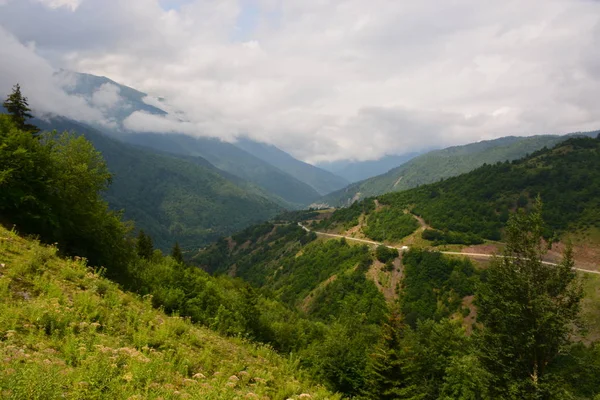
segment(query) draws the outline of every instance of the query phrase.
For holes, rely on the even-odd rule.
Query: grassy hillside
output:
[[[181,318],[168,316],[152,307],[151,298],[122,292],[115,284],[101,277],[97,272],[86,267],[84,261],[58,258],[56,248],[43,246],[32,240],[26,240],[0,227],[0,396],[4,399],[80,399],[84,398],[107,399],[178,399],[182,398],[209,399],[261,398],[284,399],[320,398],[329,399],[338,397],[310,383],[294,362],[277,355],[266,347],[231,338],[224,338],[209,330],[195,326]]]
[[[547,224],[546,237],[557,238],[563,233],[600,227],[600,140],[589,138],[572,138],[551,149],[541,150],[521,160],[483,166],[472,172],[440,182],[397,193],[389,193],[378,197],[379,211],[374,208],[372,199],[336,212],[331,219],[320,223],[319,228],[343,227],[347,229],[358,224],[360,214],[366,214],[366,228],[362,229],[366,236],[379,239],[382,228],[376,229],[370,223],[375,223],[386,215],[401,215],[409,209],[434,228],[445,231],[476,235],[484,239],[499,240],[502,236],[502,230],[511,212],[517,208],[527,207],[538,194],[544,202],[544,218]],[[385,227],[388,238],[396,231],[402,231],[400,236],[406,236],[406,224],[402,221],[389,220]]]
[[[435,182],[471,171],[486,163],[491,164],[519,159],[544,147],[551,147],[568,138],[567,136],[545,136],[519,137],[507,137],[489,141],[484,141],[430,152],[417,157],[386,173],[351,185],[346,188],[324,197],[318,202],[334,206],[345,206],[354,201],[395,191],[400,191]]]
[[[113,177],[112,184],[105,196],[112,208],[125,211],[125,217],[136,222],[137,226],[151,235],[159,248],[168,249],[176,240],[186,249],[197,248],[220,237],[242,229],[247,226],[269,218],[282,210],[281,206],[270,199],[260,190],[234,177],[228,176],[200,157],[180,158],[147,150],[117,141],[87,126],[65,120],[55,120],[49,123],[38,123],[41,128],[74,131],[85,136],[102,154]]]

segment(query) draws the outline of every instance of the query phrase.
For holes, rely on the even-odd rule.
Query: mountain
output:
[[[272,145],[262,143],[246,138],[240,138],[234,144],[238,147],[287,173],[314,188],[319,194],[324,195],[347,186],[349,181],[323,169],[314,166],[296,159],[287,153]]]
[[[374,199],[368,199],[336,212],[330,218],[319,223],[319,228],[347,230],[360,225],[366,237],[377,240],[398,241],[415,230],[414,220],[408,211],[422,218],[424,223],[441,232],[465,234],[456,236],[460,240],[465,240],[464,235],[473,235],[468,240],[479,238],[493,240],[502,240],[504,226],[511,212],[518,208],[527,208],[539,195],[544,203],[543,217],[546,223],[545,236],[549,239],[559,240],[566,232],[586,234],[600,229],[600,135],[595,139],[584,137],[572,137],[562,141],[551,149],[543,148],[522,159],[486,164],[468,173],[409,190],[384,194]]]
[[[493,140],[480,142],[433,151],[414,158],[406,163],[382,175],[355,183],[339,191],[329,194],[318,201],[319,204],[326,204],[330,206],[342,206],[347,205],[357,200],[390,192],[405,190],[468,172],[484,164],[491,164],[508,160],[512,161],[545,147],[551,147],[560,142],[566,140],[569,136],[540,135],[528,137],[506,137]],[[596,132],[591,132],[586,135],[593,136]]]
[[[122,290],[119,285],[104,278],[100,272],[90,269],[84,261],[59,258],[55,247],[42,245],[31,239],[25,239],[0,226],[0,308],[1,358],[0,379],[1,397],[5,399],[150,399],[167,398],[216,399],[253,398],[336,399],[340,397],[315,384],[305,371],[300,369],[296,360],[278,354],[270,347],[237,338],[230,337],[153,307],[151,297],[143,297]],[[214,287],[220,285],[216,279],[204,276]]]
[[[379,175],[383,174],[394,168],[399,166],[419,155],[419,153],[409,153],[400,155],[386,155],[378,160],[356,161],[345,160],[332,162],[322,162],[315,165],[342,177],[352,183],[360,181]]]
[[[186,249],[197,248],[222,236],[271,217],[282,210],[282,206],[276,203],[260,189],[218,169],[201,157],[180,158],[167,154],[162,154],[118,141],[88,126],[64,119],[55,119],[51,121],[36,121],[36,125],[45,130],[72,131],[85,136],[102,154],[114,179],[105,197],[113,209],[125,211],[125,217],[136,222],[136,226],[152,236],[159,248],[168,249],[176,240]]]
[[[68,93],[82,96],[94,106],[101,108],[113,125],[109,130],[106,126],[93,126],[98,130],[107,133],[127,142],[179,155],[201,157],[220,169],[259,186],[281,201],[287,207],[300,208],[311,203],[323,195],[345,186],[347,182],[326,172],[299,161],[275,147],[250,143],[246,141],[246,145],[262,155],[258,157],[240,147],[215,138],[187,136],[182,134],[132,133],[123,127],[123,121],[136,110],[158,115],[169,115],[166,111],[143,102],[148,95],[104,77],[63,71],[59,74],[66,83],[65,87]]]
[[[185,156],[202,157],[218,168],[245,180],[255,184],[277,197],[284,200],[287,207],[294,208],[300,208],[311,203],[321,196],[315,189],[281,170],[230,143],[224,142],[218,139],[201,137],[197,138],[185,135],[175,134],[136,133],[122,136],[123,140],[136,145]]]

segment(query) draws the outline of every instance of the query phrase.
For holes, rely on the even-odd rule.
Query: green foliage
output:
[[[476,242],[481,238],[500,241],[504,226],[512,210],[525,204],[525,198],[530,200],[539,194],[545,201],[543,217],[547,225],[543,235],[547,238],[557,237],[563,232],[600,226],[600,141],[589,138],[572,138],[561,143],[553,149],[544,149],[518,161],[485,165],[469,173],[433,184],[398,193],[388,193],[378,199],[380,204],[388,207],[390,214],[402,215],[404,210],[410,209],[433,227],[449,234],[445,241]],[[334,213],[330,220],[344,226],[356,222],[348,217],[348,212],[343,209]],[[357,209],[369,205],[374,201],[367,199],[363,203],[351,206]],[[464,237],[452,237],[457,234],[464,234]]]
[[[507,244],[504,256],[492,263],[487,273],[487,278],[478,291],[478,319],[484,325],[479,340],[484,365],[493,377],[493,391],[499,396],[517,395],[522,398],[547,398],[554,392],[553,379],[547,372],[559,353],[569,341],[573,323],[577,317],[583,292],[573,267],[572,253],[568,248],[559,266],[545,266],[542,261],[546,246],[542,243],[543,226],[541,203],[539,198],[530,214],[519,212],[510,219],[507,229]]]
[[[106,189],[111,177],[101,156],[85,138],[65,134],[48,134],[38,137],[15,127],[8,116],[0,116],[0,219],[6,223],[14,224],[21,232],[39,235],[42,240],[48,243],[58,242],[63,252],[88,258],[95,265],[106,266],[110,274],[123,277],[123,268],[133,254],[132,244],[123,238],[127,237],[132,227],[120,221],[120,214],[110,211],[106,202],[100,197],[100,193]]]
[[[13,88],[13,91],[3,103],[3,107],[7,110],[17,128],[24,131],[34,134],[38,133],[39,129],[35,126],[27,123],[27,120],[33,118],[28,102],[28,99],[22,95],[20,85],[16,84]]]
[[[430,319],[439,320],[447,317],[459,310],[463,297],[474,294],[477,276],[471,262],[467,259],[457,259],[445,257],[439,253],[412,249],[403,255],[404,271],[405,277],[403,281],[403,289],[401,299],[401,307],[407,323],[413,327],[417,325],[417,321]]]
[[[363,230],[366,235],[374,240],[382,242],[387,240],[392,241],[399,240],[413,233],[419,227],[418,223],[412,215],[403,213],[396,209],[385,208],[369,215],[367,225]]]
[[[171,399],[182,398],[205,399],[259,398],[296,399],[305,392],[315,399],[336,399],[340,397],[312,383],[307,373],[299,369],[297,360],[280,356],[268,347],[233,338],[226,338],[208,329],[191,324],[188,320],[153,309],[150,296],[142,297],[122,291],[117,285],[86,266],[84,261],[58,258],[56,248],[43,246],[32,240],[26,240],[4,229],[0,228],[0,381],[0,398],[5,399]]]
[[[365,398],[382,399],[428,399],[449,398],[447,394],[468,391],[477,393],[472,397],[449,397],[453,398],[467,398],[480,399],[479,394],[485,391],[485,387],[466,387],[471,377],[465,374],[461,376],[454,372],[457,364],[469,357],[471,349],[470,341],[456,322],[443,320],[438,323],[430,320],[420,322],[414,330],[402,323],[400,317],[393,315],[385,327],[380,341],[370,359],[368,370],[369,379],[364,392]]]
[[[352,271],[352,272],[340,275],[332,282],[327,285],[315,295],[308,310],[309,315],[315,318],[328,322],[337,318],[351,318],[358,317],[363,320],[363,323],[380,325],[385,319],[387,311],[387,306],[384,297],[372,281],[366,278],[364,272],[358,271]]]
[[[500,162],[510,161],[518,159],[546,147],[552,147],[561,142],[566,140],[574,135],[558,136],[545,136],[519,137],[508,137],[438,150],[421,155],[384,174],[355,183],[343,189],[325,196],[320,202],[334,206],[345,206],[358,199],[382,195],[387,193],[402,191],[429,184],[472,171],[486,164],[491,165]]]
[[[113,139],[87,126],[64,120],[53,120],[49,123],[40,122],[39,126],[45,129],[52,129],[74,131],[88,139],[102,154],[113,177],[111,185],[103,195],[113,210],[124,210],[124,218],[135,221],[136,226],[152,237],[155,246],[165,252],[170,252],[172,244],[177,241],[184,251],[198,248],[253,224],[269,219],[284,209],[269,198],[262,190],[216,168],[207,161],[199,157],[179,157],[134,146]]]
[[[182,264],[184,263],[184,260],[182,252],[178,242],[176,242],[173,247],[171,252],[171,256],[177,263]]]
[[[375,253],[376,257],[379,261],[383,263],[387,263],[393,260],[398,257],[399,257],[399,253],[397,249],[395,248],[390,248],[384,245],[379,245],[376,249]]]
[[[433,229],[426,229],[422,232],[421,237],[426,240],[433,241],[435,246],[447,244],[454,244],[475,245],[484,243],[483,239],[475,235],[469,233],[449,232],[445,232]]]
[[[152,257],[154,250],[152,238],[148,235],[146,235],[144,231],[140,230],[138,234],[136,245],[136,251],[138,256],[145,259],[150,260]]]
[[[332,226],[341,225],[346,229],[355,226],[359,223],[359,217],[363,214],[367,214],[373,212],[375,209],[375,205],[372,199],[367,199],[364,201],[355,203],[348,207],[339,209],[331,215],[331,217],[320,222],[315,227],[315,229],[330,229]]]

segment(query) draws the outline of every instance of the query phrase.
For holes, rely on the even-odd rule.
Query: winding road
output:
[[[343,238],[347,240],[351,240],[357,242],[378,246],[384,244],[380,242],[370,241],[368,240],[355,238],[348,236],[315,231],[311,230],[300,223],[297,224],[307,232],[313,232],[320,236],[336,238]],[[440,253],[448,255],[453,255],[464,256],[472,258],[492,258],[496,255],[474,253],[454,252],[444,251],[440,251]],[[573,268],[576,270],[585,273],[595,274],[600,275],[600,271],[596,271],[578,268]],[[556,266],[559,264],[543,261],[542,260],[542,264]],[[385,246],[389,248],[394,248],[401,251],[404,249],[391,246]]]

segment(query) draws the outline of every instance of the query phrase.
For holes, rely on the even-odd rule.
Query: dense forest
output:
[[[419,156],[381,175],[351,184],[347,187],[326,196],[318,202],[334,206],[346,206],[354,201],[391,192],[397,192],[428,184],[469,172],[483,165],[515,160],[522,158],[545,147],[551,147],[571,137],[585,135],[595,137],[599,132],[577,133],[563,136],[545,135],[526,137],[508,137],[432,151]]]
[[[27,100],[15,91],[10,115],[0,117],[0,220],[3,225],[57,247],[43,247],[3,228],[1,242],[0,299],[0,350],[7,368],[0,368],[1,395],[10,398],[129,398],[133,395],[152,398],[210,394],[215,398],[252,398],[245,389],[254,390],[271,398],[312,398],[301,390],[307,386],[316,398],[336,397],[311,382],[317,382],[345,397],[372,399],[573,399],[600,396],[600,353],[596,344],[574,339],[586,335],[578,326],[583,294],[582,283],[573,269],[572,253],[568,247],[560,264],[551,268],[541,263],[546,209],[539,200],[510,191],[523,206],[509,215],[503,234],[507,244],[503,255],[480,271],[468,260],[450,259],[438,253],[412,249],[402,255],[392,249],[358,246],[343,239],[324,240],[296,225],[302,213],[283,214],[276,222],[253,226],[204,248],[187,263],[178,243],[174,242],[169,256],[154,247],[152,238],[121,218],[102,197],[112,179],[102,155],[81,135],[36,132],[27,122]],[[519,162],[481,168],[465,179],[491,168],[523,168],[537,159],[541,170],[566,156],[564,171],[583,171],[568,154],[575,153],[592,165],[600,141],[577,139]],[[384,197],[377,207],[372,200],[336,213],[327,223],[352,223],[366,212],[387,212],[376,223],[407,224],[404,202]],[[575,179],[567,183],[580,188],[572,198],[585,212],[595,199],[583,196],[596,187],[578,186]],[[380,289],[383,278],[402,277],[387,297]],[[196,385],[209,371],[214,379],[204,385]],[[151,305],[174,317],[168,318],[150,309]],[[261,357],[270,364],[262,369],[256,367]],[[561,202],[548,199],[549,210]],[[102,273],[117,284],[99,278]],[[199,354],[202,365],[190,355]],[[561,228],[551,218],[550,227]]]
[[[529,208],[537,196],[541,196],[545,204],[543,214],[546,225],[544,236],[549,239],[557,238],[566,231],[584,230],[593,227],[600,227],[600,142],[600,138],[570,138],[551,149],[544,148],[523,159],[483,166],[469,173],[403,192],[385,194],[376,198],[383,210],[375,211],[372,198],[335,212],[330,220],[323,221],[317,226],[322,229],[342,228],[347,229],[358,224],[358,219],[363,212],[367,215],[367,226],[363,231],[368,237],[378,240],[384,239],[378,221],[384,219],[389,233],[385,239],[391,240],[406,236],[407,226],[401,216],[405,209],[422,218],[439,232],[425,231],[424,238],[442,243],[478,243],[483,239],[500,240],[503,236],[503,229],[511,213],[518,208]]]

